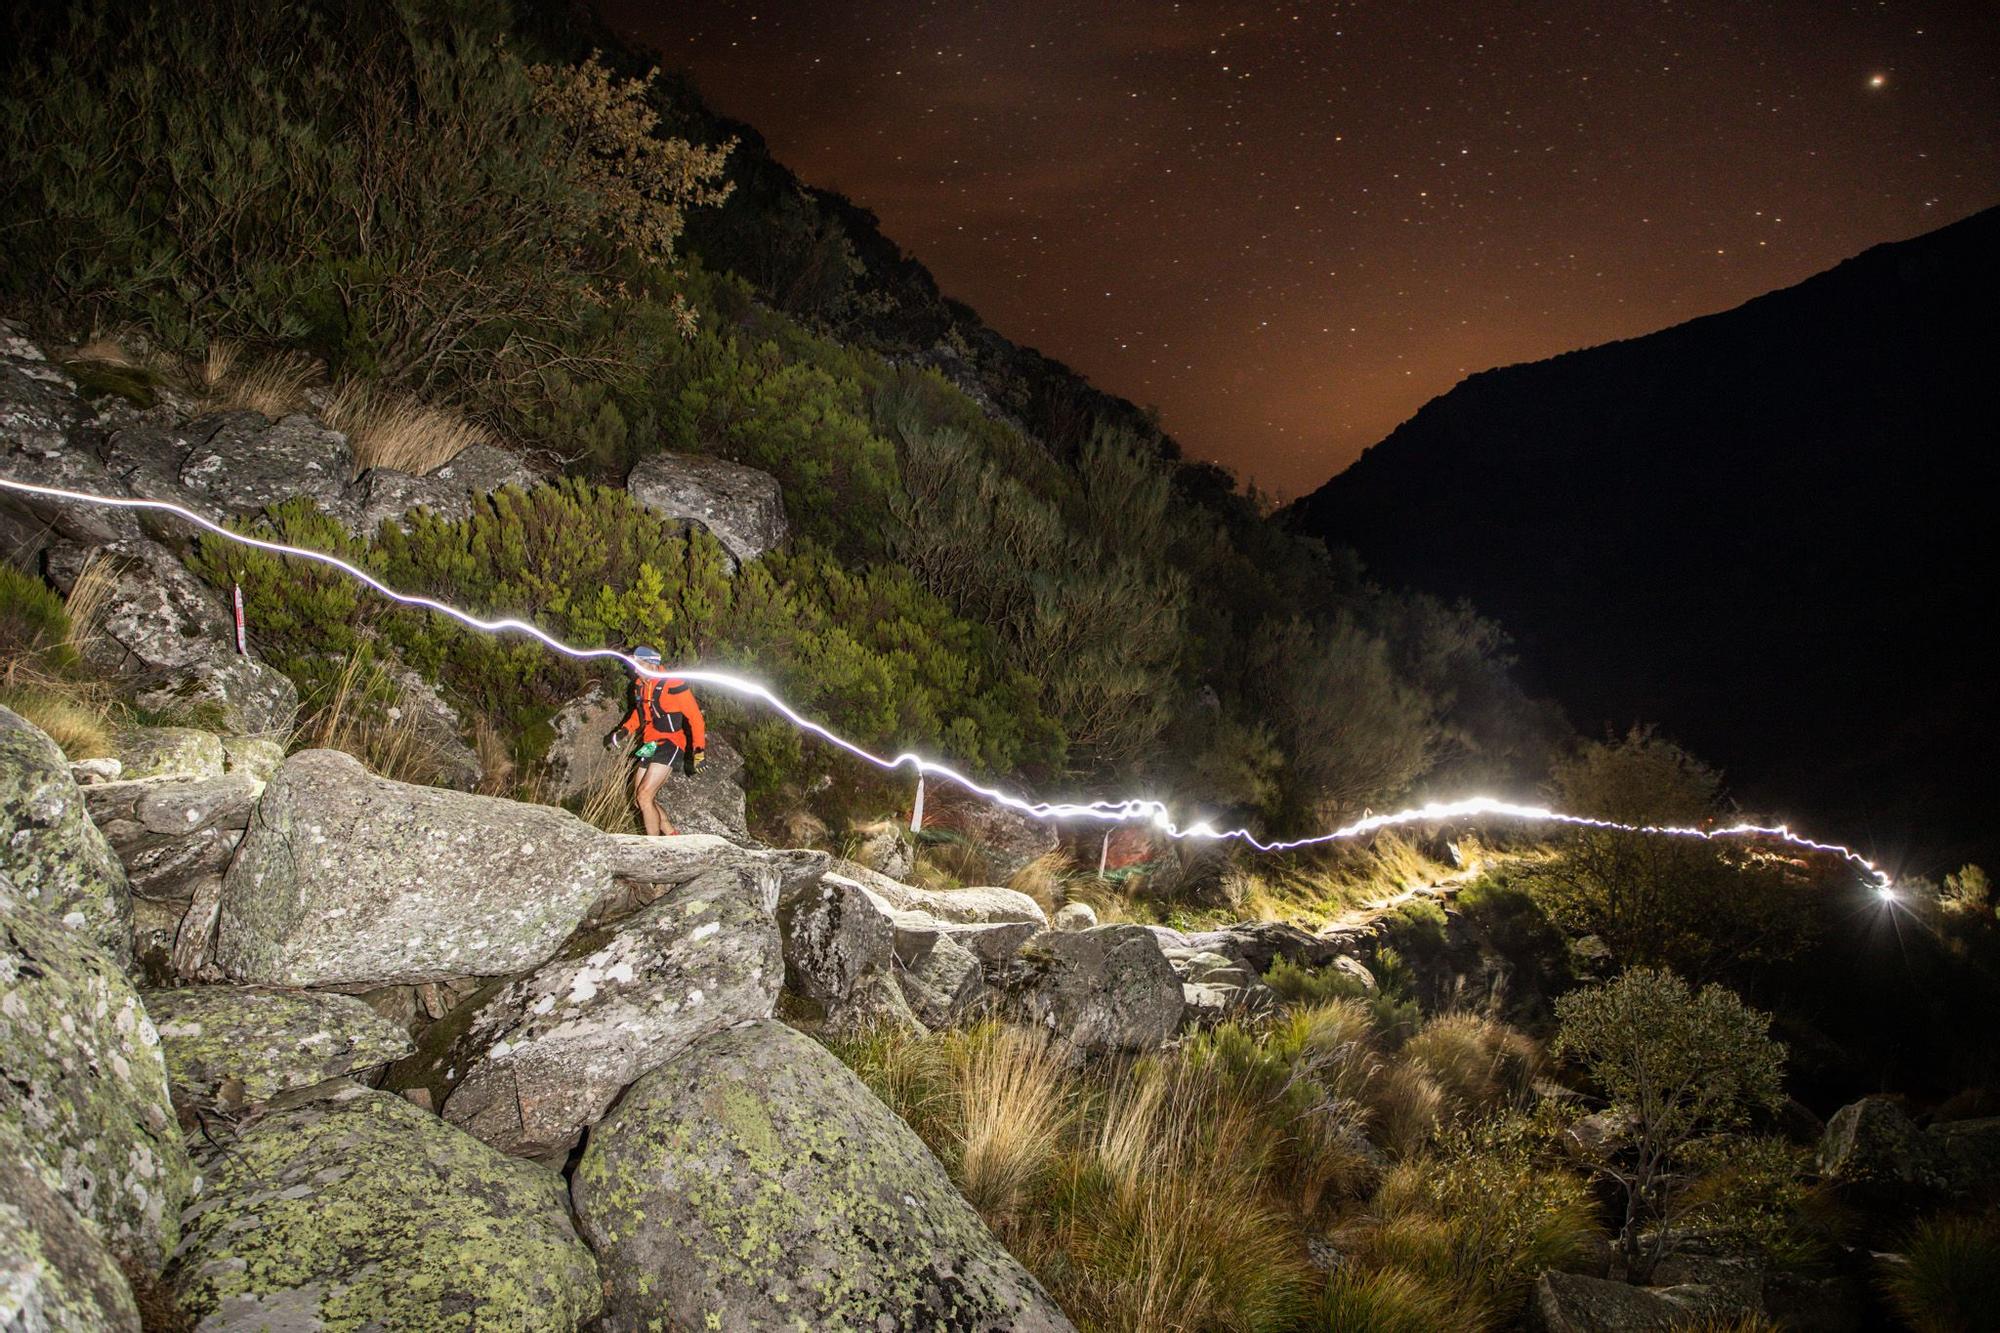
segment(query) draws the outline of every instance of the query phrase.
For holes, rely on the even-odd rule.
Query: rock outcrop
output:
[[[446,522],[460,521],[472,513],[472,501],[507,486],[529,487],[536,478],[517,455],[492,445],[472,444],[444,464],[421,476],[378,466],[366,473],[357,487],[360,493],[356,532],[372,537],[386,521],[401,523],[415,510],[424,509]]]
[[[21,902],[86,935],[121,965],[129,965],[132,955],[130,898],[125,873],[105,838],[89,818],[83,795],[59,747],[38,728],[5,707],[0,707],[0,877],[11,879]]]
[[[1067,1330],[1072,1326],[1018,1262],[995,1240],[919,1139],[822,1046],[773,1021],[713,1034],[639,1082],[594,1132],[571,1184],[577,1214],[604,1267],[608,1329],[865,1328],[895,1330]]]
[[[184,1313],[206,1330],[464,1327],[569,1333],[597,1314],[601,1301],[595,1264],[571,1227],[558,1174],[503,1155],[398,1097],[347,1082],[281,1098],[210,1161],[205,1195],[186,1213],[186,1236],[174,1260],[175,1285]]]
[[[1534,1288],[1533,1305],[1539,1328],[1549,1333],[1669,1333],[1676,1329],[1727,1325],[1756,1311],[1754,1304],[1747,1306],[1732,1294],[1701,1284],[1650,1287],[1552,1270],[1542,1275]]]
[[[358,761],[339,751],[314,750],[293,755],[274,775],[259,802],[250,831],[225,876],[215,959],[228,975],[240,981],[293,986],[331,986],[426,982],[469,975],[500,975],[526,970],[549,958],[612,883],[598,833],[564,810],[399,783],[369,774]]]
[[[422,1087],[448,1120],[504,1152],[562,1162],[585,1128],[597,1121],[625,1087],[709,1033],[771,1015],[784,974],[777,931],[763,905],[766,892],[749,874],[724,870],[698,876],[607,931],[580,935],[555,962],[479,996],[427,1033],[423,1051],[391,1072],[391,1087]]]
[[[408,1035],[356,998],[341,995],[247,987],[200,986],[146,992],[142,998],[159,1034],[171,1091],[177,1106],[219,1107],[232,1111],[270,1101],[282,1093],[388,1064],[411,1052]]]
[[[109,581],[84,653],[99,669],[124,675],[136,684],[138,703],[159,713],[214,713],[232,733],[282,735],[292,727],[297,708],[296,688],[282,672],[234,652],[233,622],[221,599],[184,568],[178,558],[160,543],[137,536],[98,547],[73,542],[50,550],[47,566],[59,587],[68,590],[93,556],[108,563]]]
[[[1950,1122],[1925,1129],[1917,1126],[1893,1097],[1871,1096],[1841,1108],[1828,1120],[1819,1149],[1819,1164],[1824,1182],[1849,1199],[1895,1209],[1932,1205],[1951,1199],[2000,1195],[2000,1117]]]
[[[38,1175],[92,1225],[116,1255],[156,1271],[178,1235],[180,1207],[192,1188],[193,1173],[176,1126],[156,1030],[121,967],[82,934],[65,928],[19,896],[0,877],[0,1126],[16,1131],[36,1153]]]
[[[753,560],[784,542],[788,529],[781,488],[777,480],[766,473],[718,458],[661,452],[644,457],[628,475],[626,488],[635,500],[663,517],[696,523],[711,533],[738,563]]]
[[[33,1164],[33,1150],[15,1129],[0,1122],[0,1328],[12,1333],[56,1333],[61,1330],[89,1330],[93,1333],[140,1333],[140,1319],[129,1285],[98,1236]]]
[[[1111,925],[1078,932],[1043,932],[1025,943],[1004,966],[992,972],[1003,1011],[1020,1023],[1046,1030],[1053,1038],[1081,1056],[1141,1052],[1161,1047],[1180,1027],[1185,1002],[1181,983],[1152,934],[1140,925]]]

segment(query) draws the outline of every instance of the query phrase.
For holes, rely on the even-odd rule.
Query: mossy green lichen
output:
[[[294,1326],[339,1333],[376,1329],[571,1331],[596,1315],[601,1299],[595,1263],[570,1226],[559,1175],[531,1163],[505,1157],[398,1097],[350,1083],[331,1091],[283,1096],[214,1162],[212,1185],[186,1216],[187,1233],[173,1269],[183,1308],[193,1319],[284,1313]]]
[[[571,1184],[578,1215],[605,1268],[608,1327],[621,1330],[891,1328],[914,1330],[1069,1329],[1067,1320],[960,1197],[923,1143],[823,1047],[779,1023],[765,1020],[712,1035],[635,1085],[593,1134]]]
[[[138,1333],[140,1322],[130,1287],[94,1231],[49,1184],[36,1163],[34,1151],[15,1129],[0,1124],[0,1330],[83,1329]]]
[[[287,1091],[394,1061],[411,1051],[408,1035],[356,998],[334,994],[276,991],[253,987],[194,987],[145,992],[143,999],[159,1033],[170,1082],[176,1097],[203,1103],[214,1101],[225,1082],[240,1086],[241,1100],[255,1104]]]
[[[123,967],[132,957],[130,896],[123,868],[88,813],[63,753],[45,733],[10,710],[0,706],[0,873],[11,877],[22,899],[72,929],[84,932]]]
[[[118,1255],[157,1270],[178,1235],[179,1210],[196,1183],[172,1112],[157,1032],[122,969],[80,933],[69,930],[18,898],[0,878],[0,1125],[15,1129],[37,1155],[47,1179]]]

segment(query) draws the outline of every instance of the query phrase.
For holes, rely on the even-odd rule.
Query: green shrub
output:
[[[1881,1282],[1895,1310],[1917,1333],[1968,1333],[1991,1327],[1995,1310],[2000,1310],[2000,1216],[1989,1214],[1981,1217],[1950,1215],[1926,1219],[1911,1235],[1900,1258],[1883,1261]]]
[[[1388,916],[1389,933],[1399,951],[1433,955],[1444,950],[1447,942],[1447,916],[1443,907],[1429,897],[1415,896],[1400,903]]]
[[[854,573],[811,544],[751,562],[732,577],[723,550],[703,531],[682,534],[618,490],[574,480],[493,494],[458,521],[419,512],[405,530],[388,524],[372,543],[351,537],[308,502],[292,501],[271,510],[264,523],[280,541],[341,555],[404,592],[424,594],[483,615],[523,617],[568,642],[588,647],[649,642],[676,663],[720,662],[766,681],[799,709],[880,750],[920,746],[989,772],[1059,762],[1061,739],[1039,709],[1034,682],[1006,668],[989,632],[957,618],[893,568]],[[389,647],[460,705],[517,739],[518,760],[538,758],[552,710],[611,672],[549,651],[525,635],[494,636],[381,599],[335,570],[207,538],[191,556],[191,568],[219,588],[240,580],[258,649],[296,680],[306,701],[331,697],[350,659]],[[762,796],[785,786],[804,751],[773,730],[755,731],[753,788]],[[723,723],[762,724],[754,709],[713,688],[702,691],[705,704]]]
[[[41,579],[6,563],[0,563],[0,657],[12,662],[31,662],[44,669],[69,670],[78,665],[69,644],[73,630],[63,599]]]
[[[1809,1269],[1828,1259],[1833,1252],[1841,1219],[1836,1204],[1810,1184],[1814,1166],[1813,1151],[1776,1136],[1724,1136],[1691,1145],[1684,1159],[1695,1176],[1680,1202],[1681,1225],[1747,1253],[1758,1255],[1770,1268],[1790,1270]]]

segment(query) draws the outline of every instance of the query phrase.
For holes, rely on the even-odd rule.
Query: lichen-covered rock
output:
[[[916,1135],[821,1045],[777,1022],[765,1021],[710,1035],[636,1084],[592,1134],[571,1186],[578,1217],[603,1266],[610,1330],[833,1329],[1038,1333],[1072,1326],[1018,1262],[995,1240]]]
[[[97,1333],[140,1333],[139,1317],[129,1285],[97,1235],[45,1179],[32,1150],[14,1128],[0,1122],[0,1329],[10,1333],[58,1333],[64,1329]]]
[[[444,521],[459,521],[471,515],[473,499],[510,485],[527,488],[536,478],[519,457],[496,446],[477,444],[467,447],[448,462],[421,477],[387,468],[371,468],[361,484],[365,493],[355,530],[372,537],[386,520],[400,522],[416,509],[426,509]]]
[[[1163,1045],[1180,1027],[1185,1000],[1181,983],[1152,934],[1138,925],[1112,925],[1079,932],[1045,932],[1027,941],[993,977],[1006,1012],[1024,1024],[1042,1028],[1082,1055],[1143,1052]]]
[[[594,1316],[602,1302],[595,1265],[570,1224],[558,1175],[542,1167],[505,1156],[392,1094],[348,1084],[279,1098],[213,1161],[205,1195],[186,1214],[186,1236],[175,1258],[174,1279],[183,1309],[204,1331],[285,1329],[337,1331],[454,1328],[569,1333]]]
[[[109,582],[84,654],[102,670],[136,675],[140,705],[158,712],[195,716],[213,714],[232,732],[282,734],[291,728],[297,709],[296,687],[280,671],[235,653],[233,621],[220,598],[189,573],[171,551],[154,541],[135,537],[99,547],[69,542],[48,552],[49,571],[61,588],[70,588],[94,553],[108,560]]]
[[[718,835],[693,833],[659,837],[636,835],[604,835],[597,846],[620,890],[592,908],[592,920],[606,920],[656,899],[658,887],[677,885],[714,870],[732,870],[753,874],[765,886],[775,885],[776,898],[764,906],[774,913],[778,903],[817,883],[831,862],[826,853],[804,849],[779,850],[737,845]]]
[[[272,422],[256,412],[237,411],[191,423],[187,429],[194,439],[179,468],[178,483],[214,517],[217,511],[235,515],[258,515],[267,507],[295,497],[309,497],[325,510],[339,514],[347,508],[346,493],[354,459],[345,437],[310,416],[294,413]]]
[[[156,1030],[122,969],[84,936],[65,929],[21,899],[0,878],[0,1124],[16,1130],[39,1157],[43,1178],[91,1223],[114,1253],[156,1270],[178,1234],[179,1211],[195,1180],[174,1119]]]
[[[208,731],[194,727],[153,726],[128,728],[118,735],[118,744],[122,766],[121,779],[127,782],[163,777],[191,781],[222,777],[225,770],[225,754],[220,737]],[[135,800],[146,793],[144,789],[130,788]]]
[[[225,754],[225,772],[232,774],[242,773],[254,778],[261,783],[268,780],[285,758],[284,746],[273,737],[257,735],[232,735],[222,737],[221,741]]]
[[[133,936],[134,958],[128,972],[143,986],[160,986],[172,984],[176,977],[172,960],[174,944],[186,911],[186,903],[166,901],[154,901],[134,897]]]
[[[788,529],[779,481],[764,472],[718,458],[659,452],[642,459],[627,477],[627,489],[636,501],[663,517],[694,522],[711,532],[738,562],[751,561],[784,542]]]
[[[423,1087],[447,1119],[505,1153],[560,1161],[626,1086],[710,1032],[771,1015],[784,973],[777,931],[763,905],[767,890],[741,872],[715,871],[683,884],[609,931],[580,935],[558,960],[475,999],[426,1033],[421,1052],[390,1072],[389,1087]]]
[[[779,925],[783,938],[786,979],[792,990],[822,1005],[830,1019],[840,1017],[868,986],[872,977],[893,975],[895,934],[888,917],[859,885],[836,875],[827,875],[817,884],[779,905]]]
[[[141,996],[158,1032],[172,1093],[178,1106],[256,1105],[288,1091],[396,1061],[412,1050],[407,1035],[360,1000],[344,995],[244,987],[205,986],[148,991]]]
[[[131,906],[125,873],[108,842],[89,817],[83,793],[70,773],[62,752],[45,733],[10,710],[0,706],[0,874],[12,879],[22,900],[93,940],[123,966],[131,962]]]
[[[925,938],[910,932],[897,937],[897,981],[914,1016],[933,1030],[953,1025],[977,1013],[988,990],[981,961],[976,955],[951,938],[934,933]]]
[[[1534,1289],[1534,1308],[1540,1327],[1551,1333],[1668,1333],[1672,1330],[1726,1324],[1753,1312],[1722,1293],[1698,1283],[1652,1288],[1565,1272],[1551,1271],[1543,1274]]]
[[[1917,1203],[1952,1192],[1951,1170],[1940,1143],[1915,1125],[1894,1099],[1873,1095],[1841,1108],[1829,1118],[1819,1151],[1819,1165],[1824,1181],[1839,1191],[1885,1203]]]
[[[595,902],[612,888],[603,835],[559,809],[400,783],[371,775],[351,755],[315,749],[295,754],[274,774],[256,808],[250,831],[224,879],[215,961],[235,980],[289,986],[333,986],[420,982],[523,971],[548,959]]]
[[[1338,955],[1338,947],[1329,939],[1311,934],[1294,925],[1279,921],[1245,921],[1218,930],[1195,933],[1188,936],[1188,942],[1193,948],[1221,954],[1245,963],[1259,975],[1268,972],[1274,961],[1281,957],[1300,967],[1318,968],[1331,962]]]

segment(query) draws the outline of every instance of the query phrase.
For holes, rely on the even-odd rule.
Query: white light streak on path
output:
[[[1279,852],[1362,838],[1377,831],[1409,825],[1484,818],[1688,838],[1765,840],[1840,857],[1862,870],[1885,900],[1894,893],[1892,877],[1851,847],[1807,838],[1782,825],[1739,824],[1718,828],[1620,823],[1482,796],[1429,804],[1365,818],[1325,833],[1297,839],[1266,841],[1245,829],[1218,830],[1205,822],[1179,828],[1164,802],[1146,798],[1078,803],[1031,801],[991,787],[945,764],[911,752],[883,758],[795,710],[767,686],[736,674],[696,668],[649,669],[616,649],[586,649],[567,644],[529,622],[513,618],[486,619],[431,598],[399,592],[360,568],[335,556],[238,532],[174,503],[146,498],[106,496],[0,478],[0,488],[68,503],[169,513],[221,538],[279,555],[333,567],[396,603],[431,611],[488,634],[517,633],[533,637],[549,649],[579,660],[612,659],[634,672],[655,677],[678,677],[760,701],[796,727],[849,754],[887,771],[904,768],[955,784],[991,802],[1043,821],[1088,820],[1109,823],[1148,822],[1171,838],[1240,842],[1261,852]]]

